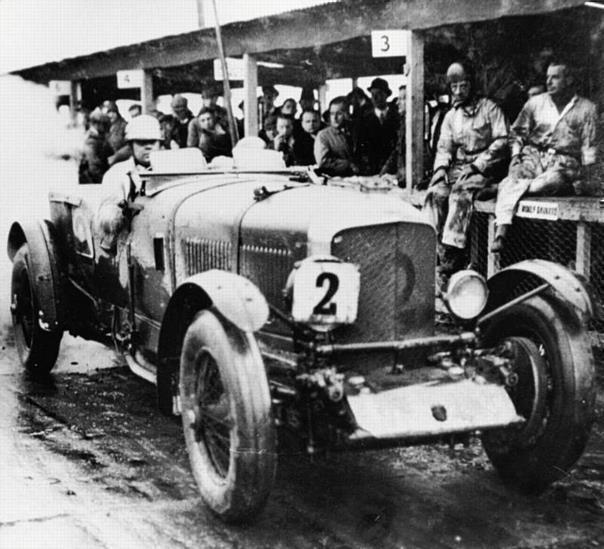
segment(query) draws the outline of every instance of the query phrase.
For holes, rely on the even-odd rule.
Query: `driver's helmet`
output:
[[[148,141],[153,140],[162,140],[161,130],[159,122],[155,117],[148,115],[140,115],[140,116],[133,118],[128,124],[125,131],[125,137],[127,141],[138,140]]]

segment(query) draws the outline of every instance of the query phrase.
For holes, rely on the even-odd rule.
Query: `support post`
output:
[[[327,107],[326,100],[327,91],[328,87],[326,83],[324,83],[319,86],[318,91],[319,108],[320,112],[321,113],[326,110]]]
[[[80,81],[74,81],[71,81],[70,90],[69,103],[70,113],[71,125],[75,127],[77,123],[78,110],[81,105],[82,96],[81,85]]]
[[[256,58],[248,53],[243,53],[244,77],[244,132],[245,136],[257,136],[259,131],[258,122],[257,90],[258,82],[258,71]]]
[[[587,223],[583,221],[579,221],[577,224],[576,270],[579,274],[583,275],[589,279],[590,278],[591,264],[591,226]]]
[[[143,80],[141,88],[141,104],[143,113],[150,114],[155,108],[155,103],[153,90],[153,86],[152,71],[146,68],[143,72]]]
[[[409,188],[416,187],[423,177],[424,133],[424,39],[420,32],[412,30],[408,36],[407,61],[409,71],[407,84],[406,105],[406,184]]]

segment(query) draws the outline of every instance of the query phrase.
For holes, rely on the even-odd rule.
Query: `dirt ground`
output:
[[[281,455],[277,483],[266,509],[256,524],[245,527],[225,526],[208,512],[201,502],[191,476],[179,423],[158,414],[153,386],[133,376],[112,354],[99,346],[70,338],[55,373],[43,383],[32,381],[18,367],[10,330],[3,330],[0,361],[2,407],[11,406],[9,422],[5,416],[0,426],[0,436],[10,438],[24,461],[14,474],[25,486],[35,479],[58,492],[49,496],[51,501],[71,500],[68,509],[57,514],[49,510],[40,516],[13,519],[0,518],[0,546],[9,548],[25,522],[44,519],[46,528],[65,520],[76,521],[76,539],[94,534],[95,547],[138,547],[151,541],[154,547],[409,548],[483,547],[488,548],[550,547],[579,548],[604,546],[604,398],[598,399],[598,415],[590,445],[572,474],[539,497],[522,496],[506,489],[494,471],[476,439],[467,447],[429,446],[395,450],[337,454],[316,458],[285,452]],[[604,395],[603,371],[600,366],[599,395]],[[62,536],[61,529],[50,530],[51,535]],[[99,513],[109,529],[99,526]]]

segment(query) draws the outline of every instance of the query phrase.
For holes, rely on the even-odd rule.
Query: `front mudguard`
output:
[[[268,321],[269,311],[268,304],[259,289],[246,278],[230,272],[218,270],[210,270],[195,275],[184,281],[176,290],[170,300],[163,319],[159,337],[157,379],[158,404],[161,411],[168,416],[173,409],[173,399],[177,385],[175,381],[183,342],[187,330],[199,311],[212,308],[222,317],[244,332],[256,332]]]
[[[9,231],[7,247],[8,256],[12,260],[19,249],[23,244],[27,244],[29,248],[29,268],[34,282],[39,309],[39,325],[45,331],[49,332],[62,331],[64,326],[66,304],[63,283],[62,263],[61,258],[54,234],[54,227],[50,221],[44,220],[37,222],[13,223]]]
[[[560,305],[565,309],[570,316],[570,320],[585,328],[593,316],[594,310],[594,305],[588,289],[582,280],[570,270],[560,264],[540,259],[533,259],[519,262],[503,269],[494,275],[488,280],[489,296],[487,304],[483,312],[483,316],[508,302],[513,298],[543,283],[549,284],[551,291]]]

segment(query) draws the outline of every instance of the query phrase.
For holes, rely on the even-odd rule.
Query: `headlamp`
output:
[[[477,317],[482,311],[486,305],[488,296],[488,289],[485,279],[478,273],[472,270],[461,270],[452,275],[449,281],[444,299],[447,306],[451,313],[460,319],[465,320],[469,320]]]

